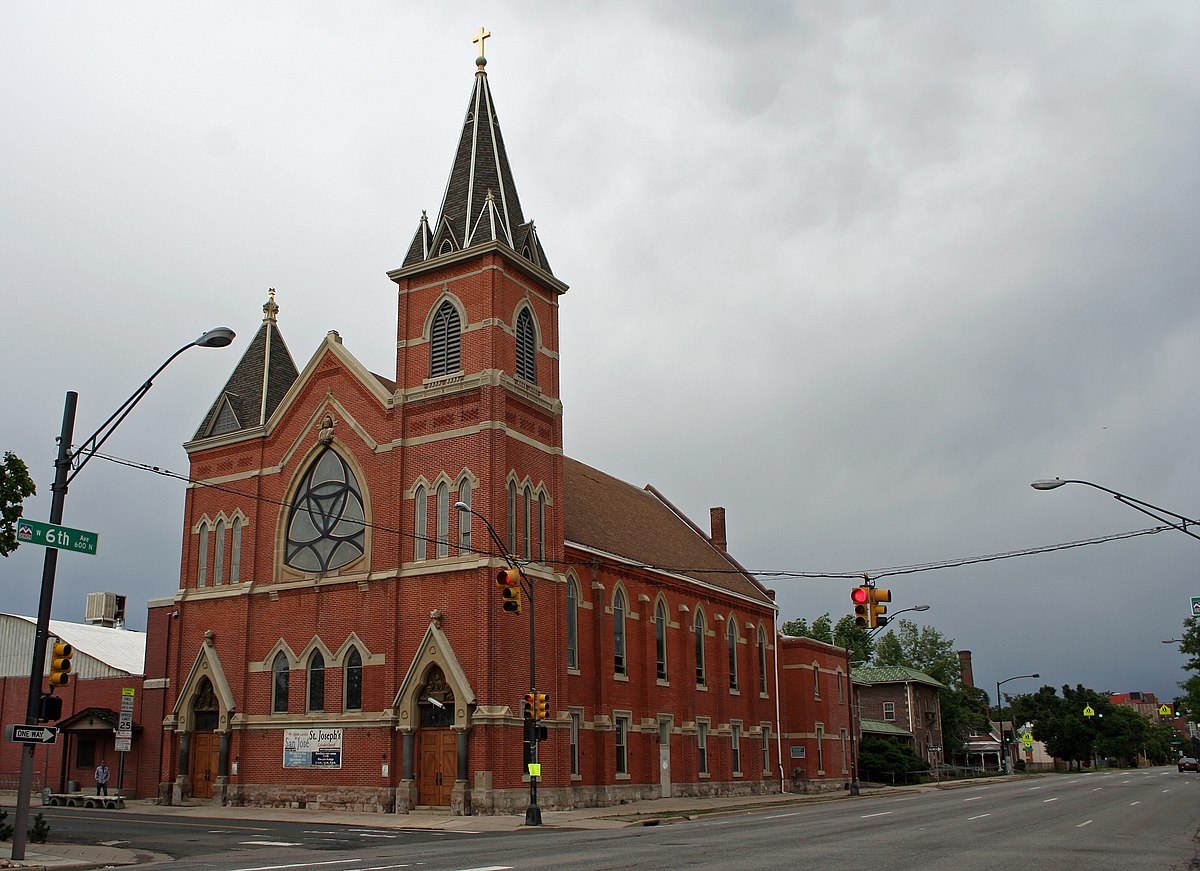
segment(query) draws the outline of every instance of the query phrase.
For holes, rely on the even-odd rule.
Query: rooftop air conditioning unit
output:
[[[88,594],[85,615],[85,623],[110,627],[122,626],[125,622],[126,596],[108,592],[94,592]]]

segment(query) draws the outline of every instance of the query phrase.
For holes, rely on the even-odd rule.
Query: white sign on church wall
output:
[[[343,729],[284,729],[284,741],[283,768],[314,768],[341,769],[341,762]]]

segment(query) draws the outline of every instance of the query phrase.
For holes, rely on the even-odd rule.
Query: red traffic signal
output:
[[[523,704],[523,718],[526,720],[535,720],[536,718],[537,703],[536,694],[532,692],[525,694]]]
[[[498,572],[496,582],[500,589],[503,613],[518,615],[522,613],[521,592],[521,581],[520,570],[516,568],[508,568]]]
[[[869,605],[870,597],[870,589],[866,586],[860,586],[853,589],[851,593],[851,599],[854,606],[853,610],[856,627],[867,628],[869,625],[870,609]]]

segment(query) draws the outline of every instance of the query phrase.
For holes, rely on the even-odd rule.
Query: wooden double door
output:
[[[189,775],[193,798],[211,798],[213,784],[219,773],[220,737],[217,732],[194,732],[191,739]]]
[[[417,734],[418,746],[417,757],[419,762],[417,770],[418,805],[449,806],[457,769],[457,735],[452,729],[432,728],[421,728]]]

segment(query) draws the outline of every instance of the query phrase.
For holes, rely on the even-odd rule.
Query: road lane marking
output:
[[[1058,799],[1057,797],[1052,797],[1054,798],[1049,798],[1043,801],[1043,803],[1047,803],[1055,801],[1059,800]]]
[[[777,819],[790,817],[800,815],[802,812],[793,812],[784,814],[767,816],[763,819]]]
[[[510,871],[514,866],[481,866],[481,867],[465,869],[460,869],[460,871]]]
[[[968,818],[968,822],[986,817],[991,816],[990,812],[974,816]]]
[[[1077,827],[1084,827],[1091,824],[1094,820],[1088,820],[1076,826]]]
[[[301,842],[269,841],[264,840],[260,841],[254,841],[240,842],[241,845],[282,847],[301,846]],[[283,866],[287,867],[291,866]]]
[[[1135,801],[1131,802],[1130,806],[1134,806],[1140,804],[1140,801]]]
[[[1032,786],[1028,788],[1030,791],[1035,790],[1041,789],[1041,787],[1039,786]]]
[[[1103,787],[1094,787],[1092,791],[1099,791],[1103,789]]]
[[[893,812],[889,811],[884,811],[871,814],[862,815],[861,818],[865,819],[875,817],[886,815],[889,815]]]
[[[302,868],[335,865],[357,864],[365,860],[358,858],[354,859],[332,860],[320,862],[310,862],[268,866],[260,866],[238,869],[231,869],[231,871],[282,871],[284,869]]]
[[[972,796],[974,797],[970,797],[963,799],[964,802],[969,801],[973,801],[978,800],[982,798],[982,796]]]

